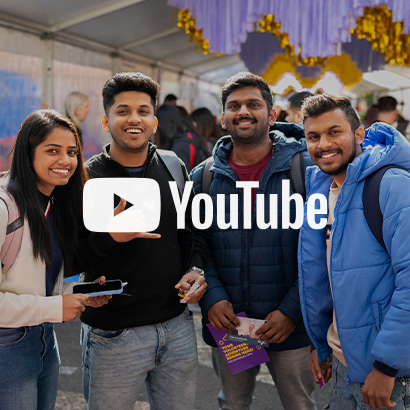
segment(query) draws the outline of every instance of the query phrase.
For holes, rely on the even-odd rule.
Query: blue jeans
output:
[[[0,410],[54,410],[58,390],[59,370],[60,360],[53,325],[47,322],[42,325],[16,328],[0,328]]]
[[[130,328],[114,331],[107,331],[82,324],[81,341],[83,352],[83,386],[84,394],[89,410],[112,409],[133,410],[141,387],[145,382],[150,409],[161,410],[188,410],[193,408],[195,395],[197,368],[198,363],[196,341],[192,314],[187,307],[182,314],[166,322],[150,325]]]
[[[278,392],[282,405],[285,410],[316,410],[314,395],[315,383],[310,371],[310,347],[277,352],[273,351],[267,351],[270,361],[266,363],[267,367]],[[256,382],[256,377],[260,370],[260,365],[251,368],[236,374],[232,375],[218,347],[212,347],[212,360],[214,369],[221,382],[222,388],[218,396],[219,410],[248,410],[251,408],[252,398]]]
[[[330,410],[371,410],[370,406],[364,403],[362,391],[364,383],[350,383],[350,394],[348,399],[346,396],[347,391],[346,378],[347,368],[335,357],[333,357],[332,376],[332,389],[330,403]],[[391,400],[397,403],[393,410],[410,410],[410,376],[406,376],[404,377],[396,378],[391,398]]]

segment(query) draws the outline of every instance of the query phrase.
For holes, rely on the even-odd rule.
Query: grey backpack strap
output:
[[[202,170],[201,187],[201,192],[204,193],[209,194],[210,186],[212,182],[214,175],[214,173],[210,171],[210,169],[213,165],[214,164],[214,160],[213,155],[206,160]]]
[[[300,194],[303,198],[305,202],[306,200],[305,174],[305,169],[303,161],[303,152],[297,152],[292,158],[292,168],[288,171],[290,182],[293,192]]]
[[[165,164],[168,170],[173,178],[176,182],[181,195],[184,192],[185,180],[182,170],[181,163],[179,159],[176,154],[172,151],[160,149],[156,149],[157,152]]]

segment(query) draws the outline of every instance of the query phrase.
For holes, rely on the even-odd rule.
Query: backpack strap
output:
[[[155,150],[159,155],[163,161],[171,175],[176,182],[181,195],[183,194],[185,183],[185,179],[182,170],[180,161],[176,154],[172,151],[160,149]]]
[[[6,272],[13,264],[16,259],[18,253],[22,242],[24,222],[20,216],[18,208],[13,198],[7,193],[2,186],[0,189],[0,199],[6,204],[8,212],[8,222],[5,241],[2,246],[0,252],[0,258],[3,272]]]
[[[383,216],[380,207],[379,196],[381,180],[388,169],[395,168],[404,169],[403,167],[396,165],[388,165],[378,169],[378,170],[366,177],[364,185],[362,198],[364,213],[367,223],[374,236],[385,250],[387,250],[383,237]]]
[[[297,152],[292,158],[292,166],[288,173],[289,178],[290,182],[293,192],[302,195],[305,202],[306,200],[305,174],[305,170],[303,158],[303,152]]]
[[[214,157],[212,156],[206,160],[204,165],[202,169],[201,188],[201,192],[204,193],[209,194],[210,187],[214,177],[214,172],[211,172],[210,169],[213,166],[214,162]]]

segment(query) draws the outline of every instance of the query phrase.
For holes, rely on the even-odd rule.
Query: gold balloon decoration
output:
[[[330,71],[336,75],[345,86],[351,86],[359,82],[362,77],[362,73],[351,60],[349,56],[343,53],[342,55],[327,58],[327,60],[323,70],[317,78],[302,78],[299,73],[296,72],[296,67],[294,62],[294,58],[286,54],[280,54],[275,57],[266,72],[262,77],[271,85],[275,85],[285,73],[292,73],[301,84],[303,88],[312,88],[319,80],[324,72]]]
[[[324,72],[333,72],[347,88],[358,83],[362,78],[362,72],[356,68],[356,64],[352,61],[350,57],[343,52],[340,56],[336,56],[328,57],[326,64],[324,68]]]
[[[372,45],[373,49],[383,53],[388,64],[406,66],[410,65],[410,35],[403,33],[403,22],[393,22],[393,17],[392,12],[388,10],[387,6],[378,6],[374,7],[365,7],[364,16],[357,19],[357,27],[350,32],[360,38],[366,38]]]
[[[179,11],[178,16],[178,21],[177,26],[183,29],[186,34],[190,34],[190,43],[195,39],[198,46],[200,50],[202,50],[203,54],[211,54],[209,50],[209,41],[203,39],[202,34],[202,30],[195,28],[195,20],[190,15],[188,9],[184,9]]]
[[[198,51],[206,55],[209,54],[214,54],[210,49],[210,45],[208,40],[203,39],[202,30],[195,28],[195,19],[190,16],[188,9],[178,11],[178,21],[177,26],[183,29],[186,34],[190,34],[190,43],[195,39],[196,42],[199,48]],[[215,53],[215,56],[218,57],[224,55],[220,53]]]
[[[301,59],[301,46],[290,45],[288,34],[281,32],[281,24],[275,21],[274,15],[267,15],[254,24],[255,31],[271,33],[278,37],[279,45],[285,49],[285,54],[278,54],[262,77],[270,84],[276,84],[285,72],[293,73],[304,88],[311,88],[326,71],[334,72],[345,86],[352,86],[361,80],[362,76],[361,71],[357,69],[355,63],[351,61],[350,57],[344,54],[326,58],[310,57]],[[364,38],[371,42],[373,49],[383,53],[388,64],[406,66],[410,65],[410,34],[403,34],[403,22],[393,22],[393,16],[386,6],[365,7],[363,17],[357,18],[357,25],[350,33],[360,38]],[[195,21],[187,9],[178,11],[178,26],[190,35],[190,41],[196,41],[200,51],[206,54],[212,54],[209,41],[203,38],[203,32],[195,27]],[[323,70],[318,78],[301,78],[296,71],[296,66],[322,66]],[[216,56],[223,55],[216,52]]]
[[[293,58],[287,54],[279,54],[275,56],[275,57],[265,73],[262,77],[270,84],[273,85],[277,83],[282,76],[286,73],[291,73],[295,74],[296,70],[295,64]]]

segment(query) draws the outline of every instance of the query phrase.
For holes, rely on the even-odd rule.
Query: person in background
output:
[[[20,248],[14,261],[6,262],[12,253],[10,245],[1,262],[0,279],[0,404],[1,410],[54,409],[57,396],[59,375],[59,354],[52,323],[73,320],[89,307],[99,307],[108,302],[109,296],[91,298],[82,294],[72,294],[72,284],[63,284],[63,276],[72,274],[73,257],[79,223],[82,218],[82,205],[83,187],[86,179],[81,150],[75,127],[66,117],[54,110],[39,110],[29,115],[22,124],[14,144],[11,168],[2,188],[16,204],[24,225],[12,232],[17,236],[17,230],[23,229]],[[10,206],[0,199],[0,243],[3,251],[8,235]],[[96,280],[105,282],[105,277],[100,277]]]
[[[365,118],[365,128],[367,128],[377,121],[378,111],[379,113],[378,106],[375,104],[374,104],[367,110]]]
[[[81,144],[83,143],[82,138],[82,124],[86,119],[90,110],[88,96],[80,92],[72,92],[66,96],[64,105],[65,115],[73,122],[76,127],[79,138]]]
[[[377,122],[384,122],[392,126],[398,119],[399,114],[397,108],[397,101],[394,97],[388,96],[384,96],[379,99],[378,104],[378,109]]]
[[[288,100],[287,112],[286,121],[289,123],[293,123],[303,127],[303,121],[301,112],[301,108],[304,100],[308,97],[312,96],[313,94],[309,92],[298,92],[300,93],[293,94]]]
[[[199,108],[192,112],[191,119],[195,127],[197,132],[203,137],[207,145],[209,152],[211,152],[216,143],[219,139],[222,136],[220,132],[214,116],[208,108],[202,107],[204,108]]]
[[[280,100],[276,100],[274,103],[273,108],[275,109],[276,113],[276,122],[286,122],[287,113],[286,108],[286,106],[284,102]]]
[[[163,104],[176,106],[177,97],[173,94],[168,94],[165,98]]]
[[[175,152],[180,159],[184,162],[188,172],[194,167],[210,156],[210,152],[208,149],[204,139],[200,134],[196,132],[194,127],[191,121],[185,119],[181,114],[177,107],[163,104],[157,111],[158,125],[160,148],[169,149]]]
[[[187,120],[188,121],[190,121],[190,116],[188,112],[185,107],[181,106],[176,106],[176,107],[179,111],[183,118]]]

